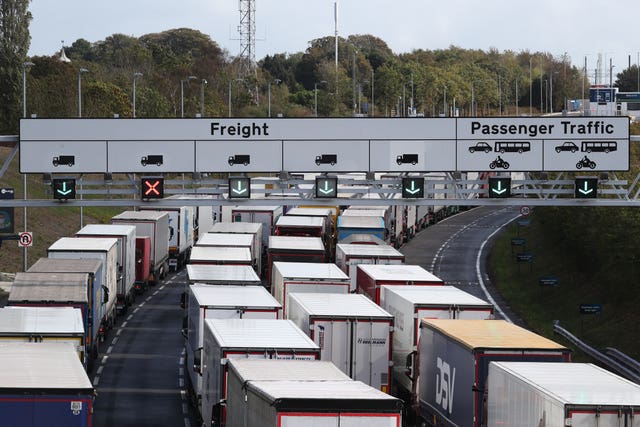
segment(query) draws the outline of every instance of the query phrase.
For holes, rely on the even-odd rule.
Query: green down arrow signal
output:
[[[331,193],[335,190],[334,189],[329,187],[329,183],[328,181],[324,181],[324,188],[320,188],[318,191],[326,195]]]
[[[584,183],[584,188],[582,189],[583,188],[578,189],[579,192],[584,195],[587,195],[593,192],[593,188],[589,188],[588,182],[586,180]]]
[[[59,187],[56,191],[60,194],[63,195],[67,195],[71,193],[74,190],[71,188],[67,189],[67,182],[65,181],[62,182],[62,186],[61,190]]]
[[[507,191],[507,188],[502,189],[502,181],[497,181],[497,188],[492,188],[492,191],[497,194],[499,195],[502,194]]]
[[[246,193],[247,189],[246,187],[244,188],[242,188],[242,183],[243,182],[239,181],[237,183],[237,188],[233,188],[232,191],[234,193],[240,195]]]
[[[420,188],[416,188],[416,182],[412,180],[411,183],[411,188],[404,190],[408,193],[413,195],[414,194],[418,193],[420,190]]]

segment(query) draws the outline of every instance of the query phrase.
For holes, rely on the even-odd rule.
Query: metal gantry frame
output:
[[[315,179],[304,179],[304,175],[284,172],[270,176],[255,176],[250,173],[252,199],[228,199],[228,173],[199,174],[156,174],[165,177],[165,195],[183,194],[188,198],[145,201],[140,200],[140,178],[145,175],[129,174],[64,174],[77,180],[78,198],[62,202],[51,199],[0,200],[0,207],[45,207],[60,206],[61,202],[67,206],[145,206],[151,203],[158,207],[186,205],[294,205],[300,202],[311,205],[371,205],[378,206],[397,205],[456,206],[499,205],[560,206],[640,206],[640,172],[636,172],[633,180],[621,176],[621,172],[531,172],[466,173],[460,172],[376,174],[372,173],[330,174],[338,178],[338,197],[334,199],[315,199]],[[502,199],[488,198],[488,175],[511,176],[511,197]],[[598,177],[598,197],[593,199],[574,199],[575,177]],[[424,199],[405,199],[401,197],[402,177],[424,177]],[[0,179],[14,158],[18,149],[18,136],[0,138],[1,145],[13,148],[0,169]],[[631,136],[631,142],[640,142],[640,136]],[[102,179],[91,178],[99,175]]]

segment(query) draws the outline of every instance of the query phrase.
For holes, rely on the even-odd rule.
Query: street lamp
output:
[[[81,77],[83,73],[87,73],[88,69],[84,68],[80,68],[78,71],[78,117],[82,117],[82,101],[81,82]]]
[[[559,72],[558,71],[554,71],[550,73],[550,103],[549,112],[552,113],[553,113],[553,75],[555,74],[559,74]]]
[[[476,80],[471,82],[471,115],[474,117],[478,116],[477,115],[477,109],[475,106],[475,96],[474,87],[475,83],[480,82],[482,81],[480,80]]]
[[[143,76],[143,74],[139,72],[134,72],[133,74],[132,83],[133,81],[132,90],[132,108],[133,106],[132,113],[132,117],[135,118],[136,116],[136,79]]]
[[[184,118],[184,83],[187,82],[187,83],[191,80],[197,79],[197,77],[192,75],[191,75],[186,78],[187,79],[182,79],[180,83],[181,83],[181,117]]]
[[[318,84],[326,84],[327,82],[323,80],[317,83],[314,83],[314,114],[316,118],[318,117],[317,102],[317,88]]]
[[[234,81],[233,79],[231,80],[229,80],[228,89],[228,117],[230,117],[232,116],[231,112],[232,108],[231,102],[232,100],[231,89],[232,91],[232,82]],[[234,80],[237,81],[239,82],[244,81],[241,77]]]
[[[446,95],[447,87],[448,86],[444,85],[443,98],[443,102],[444,116],[446,117],[448,116],[447,111],[447,104]]]
[[[201,78],[201,85],[200,104],[200,116],[204,118],[204,101],[205,85],[208,84],[207,80],[203,78],[202,80]]]
[[[271,117],[271,81],[268,81],[268,117]],[[282,82],[282,81],[283,80],[275,78],[277,79],[274,79],[274,83],[279,84]]]
[[[23,65],[22,73],[23,93],[23,118],[26,118],[27,111],[26,102],[26,69],[35,65],[33,62],[24,62]]]
[[[23,91],[23,118],[26,118],[27,111],[26,100],[26,69],[35,65],[33,62],[28,61],[23,63],[22,75]],[[23,190],[24,200],[27,200],[27,175],[23,173]],[[27,245],[23,249],[23,271],[27,271]],[[27,208],[25,204],[23,212],[24,231],[27,231]]]

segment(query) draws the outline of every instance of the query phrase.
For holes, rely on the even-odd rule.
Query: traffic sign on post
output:
[[[0,208],[0,233],[14,234],[14,207],[6,207],[4,208]],[[14,188],[0,188],[0,199],[14,199]]]
[[[402,198],[424,198],[424,178],[412,177],[402,177]]]
[[[164,178],[154,177],[145,177],[141,179],[141,197],[143,200],[158,199],[162,199],[164,196]]]
[[[336,177],[324,177],[316,177],[315,182],[316,182],[315,191],[315,198],[333,198],[337,197],[337,181],[338,181]]]
[[[235,198],[250,199],[250,178],[244,177],[233,177],[228,179],[229,194],[229,198]]]
[[[76,199],[76,182],[74,178],[53,178],[52,181],[53,198],[57,200],[61,200]]]
[[[575,198],[579,199],[592,198],[597,198],[597,193],[598,179],[590,177],[591,178],[575,178]]]
[[[503,177],[489,177],[489,198],[509,198],[511,195],[511,178]]]

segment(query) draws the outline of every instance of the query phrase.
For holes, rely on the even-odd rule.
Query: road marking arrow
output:
[[[582,194],[585,195],[587,195],[593,192],[593,189],[588,187],[588,182],[585,181],[584,184],[584,189],[581,188],[577,190]]]
[[[232,192],[236,194],[242,194],[246,193],[247,189],[246,187],[244,188],[242,188],[242,183],[239,181],[238,180],[237,187],[237,188],[232,189]]]
[[[318,191],[325,195],[329,194],[334,191],[334,188],[330,188],[329,186],[329,182],[325,180],[324,185],[324,189],[320,188]]]
[[[405,190],[406,192],[413,195],[414,194],[418,193],[421,190],[418,188],[416,188],[415,183],[416,185],[415,181],[411,181],[411,188]]]
[[[62,185],[62,189],[57,189],[57,192],[62,195],[66,195],[70,194],[73,190],[72,188],[67,189],[67,182],[63,182]]]
[[[507,191],[507,188],[502,189],[502,181],[498,181],[497,184],[497,190],[496,188],[492,188],[492,191],[497,194],[499,195],[502,194]]]

